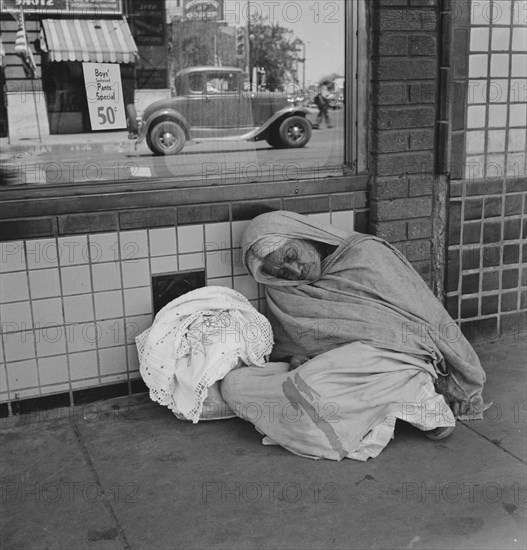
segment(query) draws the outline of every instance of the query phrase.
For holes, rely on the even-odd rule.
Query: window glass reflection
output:
[[[72,183],[116,183],[137,179],[159,178],[197,185],[218,179],[223,183],[240,183],[308,177],[341,173],[344,151],[345,80],[344,75],[344,0],[304,2],[256,0],[62,0],[52,9],[30,2],[2,0],[1,21],[2,50],[0,124],[3,164],[19,174],[9,182],[28,185],[62,185]]]

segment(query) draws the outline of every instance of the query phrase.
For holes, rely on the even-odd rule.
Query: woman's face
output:
[[[306,240],[292,239],[285,244],[264,258],[262,267],[262,271],[267,274],[280,279],[291,280],[309,280],[314,281],[320,277],[321,267],[321,257],[319,252],[312,242]]]

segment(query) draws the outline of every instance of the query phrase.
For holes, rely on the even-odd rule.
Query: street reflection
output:
[[[13,1],[2,2],[2,33],[3,51],[0,137],[2,185],[64,185],[74,183],[115,183],[162,178],[172,183],[247,183],[341,174],[344,152],[345,79],[344,74],[344,0],[301,2],[285,0],[159,0],[152,2],[75,2],[87,6],[83,13],[73,11],[73,2],[64,2],[66,12],[62,18],[44,8],[21,7]],[[106,6],[108,12],[89,13],[97,4]],[[151,5],[160,7],[154,14]]]

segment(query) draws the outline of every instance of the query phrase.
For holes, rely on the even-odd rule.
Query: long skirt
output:
[[[270,363],[263,368],[247,367],[239,368],[227,374],[220,386],[222,396],[236,415],[253,423],[257,430],[264,435],[263,444],[277,444],[300,456],[338,460],[349,458],[364,461],[379,454],[393,436],[396,419],[401,419],[425,431],[442,426],[455,426],[455,419],[443,397],[435,392],[433,381],[437,375],[431,363],[420,357],[373,347],[361,342],[354,342],[319,355],[291,372],[287,363]]]

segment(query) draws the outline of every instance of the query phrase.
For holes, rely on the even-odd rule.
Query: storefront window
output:
[[[3,180],[19,190],[59,187],[96,185],[102,194],[109,184],[163,181],[165,185],[235,184],[310,178],[361,171],[362,133],[360,100],[366,95],[355,83],[363,81],[358,74],[366,65],[360,58],[366,51],[357,46],[365,37],[364,1],[324,0],[309,2],[254,0],[57,0],[51,3],[1,0],[2,77],[1,130]]]

